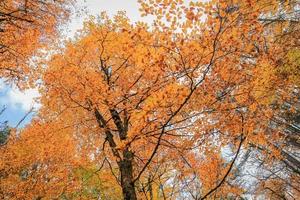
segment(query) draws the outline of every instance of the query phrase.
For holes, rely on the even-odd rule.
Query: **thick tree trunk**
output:
[[[137,200],[135,188],[133,180],[133,153],[127,149],[125,149],[123,153],[123,158],[122,160],[118,162],[121,174],[121,184],[124,200]]]
[[[134,184],[133,171],[133,153],[127,148],[125,148],[125,149],[120,151],[115,147],[117,146],[114,140],[114,136],[107,125],[107,122],[102,115],[96,108],[95,111],[95,116],[99,125],[100,128],[104,128],[106,136],[106,140],[107,140],[111,148],[113,154],[118,161],[118,166],[121,173],[121,184],[123,195],[124,200],[137,200],[135,188]],[[118,130],[120,140],[124,140],[127,138],[128,122],[128,118],[125,118],[123,123],[116,109],[110,109],[110,112],[113,120]],[[119,155],[121,151],[122,151],[123,156]]]

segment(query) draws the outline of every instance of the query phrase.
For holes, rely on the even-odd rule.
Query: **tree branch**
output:
[[[216,186],[207,193],[201,198],[198,200],[203,200],[207,198],[207,197],[218,189],[226,180],[226,179],[230,173],[238,156],[241,149],[242,144],[245,139],[246,138],[242,135],[241,134],[241,139],[236,153],[235,156],[232,161],[229,168],[224,176],[217,186]]]

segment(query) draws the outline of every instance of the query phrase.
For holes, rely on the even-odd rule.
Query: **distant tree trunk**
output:
[[[153,200],[153,193],[152,182],[150,178],[150,175],[148,178],[148,188],[150,195],[150,200]]]
[[[126,149],[123,152],[123,159],[120,161],[118,163],[121,174],[121,184],[124,200],[137,200],[135,188],[133,178],[133,154],[130,150]]]

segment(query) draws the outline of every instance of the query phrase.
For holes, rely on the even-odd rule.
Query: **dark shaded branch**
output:
[[[23,124],[22,123],[33,111],[34,107],[31,107],[29,110],[22,118],[17,124],[15,127],[16,128],[17,128],[21,125],[19,124]]]
[[[104,129],[105,131],[106,139],[108,142],[111,148],[113,155],[120,160],[121,160],[121,157],[116,147],[117,146],[113,138],[113,135],[107,126],[107,124],[104,118],[101,114],[96,108],[94,111],[99,127]]]
[[[118,130],[120,139],[123,140],[127,139],[126,138],[126,134],[127,135],[125,131],[125,128],[121,119],[119,115],[119,114],[116,109],[109,109],[110,112],[113,120]]]

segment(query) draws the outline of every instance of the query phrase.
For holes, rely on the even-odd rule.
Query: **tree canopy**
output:
[[[28,75],[30,74],[33,63],[31,61],[37,54],[44,47],[52,40],[57,37],[58,25],[65,21],[68,18],[73,0],[2,0],[0,3],[0,32],[1,36],[0,43],[0,71],[1,77],[9,81],[13,81],[18,84],[24,86],[28,80]]]
[[[255,1],[245,0],[191,1],[173,0],[139,1],[141,14],[155,16],[153,25],[141,22],[133,24],[122,11],[111,20],[105,13],[87,20],[75,38],[56,49],[49,60],[34,67],[35,77],[39,79],[40,102],[42,106],[34,120],[22,130],[12,131],[6,144],[1,146],[0,179],[0,194],[3,199],[122,199],[128,200],[143,199],[231,199],[263,196],[267,199],[297,199],[299,195],[299,66],[299,2],[270,0]],[[63,9],[67,2],[60,2],[44,8],[48,13],[52,13],[51,9],[58,9],[59,14],[52,19],[49,28],[51,35],[58,20],[68,11]],[[30,17],[23,22],[28,34],[41,34],[41,29],[29,29],[34,18]],[[29,59],[44,40],[39,40],[24,53]],[[12,59],[6,53],[2,53],[3,59]],[[22,50],[10,43],[11,48]],[[26,49],[29,45],[21,44]],[[43,28],[47,36],[48,30]]]

